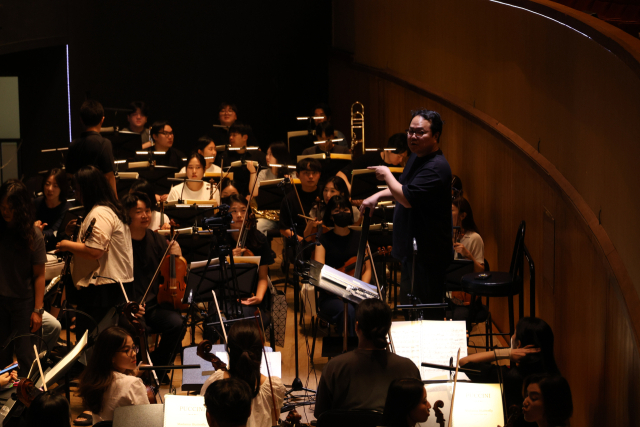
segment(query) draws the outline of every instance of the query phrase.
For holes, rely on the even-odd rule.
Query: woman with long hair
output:
[[[245,381],[251,389],[253,398],[251,408],[251,414],[247,422],[247,427],[271,426],[274,421],[273,410],[278,419],[280,415],[280,409],[284,400],[285,388],[280,378],[271,376],[271,386],[269,378],[259,373],[263,355],[263,345],[260,331],[254,320],[243,320],[234,323],[228,332],[228,342],[226,346],[229,360],[229,371],[218,370],[206,380],[199,394],[204,396],[209,385],[218,380],[229,378],[237,378]],[[272,386],[276,407],[273,408],[271,388]]]
[[[431,406],[427,399],[427,393],[422,381],[412,378],[403,378],[395,380],[390,384],[385,404],[384,412],[385,426],[392,427],[413,427],[418,423],[426,422],[430,414],[429,410]]]
[[[40,230],[34,224],[33,206],[29,192],[24,184],[17,180],[7,180],[0,188],[0,209],[1,213],[0,228],[0,274],[0,346],[4,346],[12,333],[17,337],[38,331],[42,324],[46,256],[44,239]],[[0,353],[0,366],[9,365],[13,360],[13,346],[20,365],[19,374],[25,377],[34,358],[33,348],[28,337],[20,337]]]
[[[337,176],[335,176],[328,179],[326,183],[324,183],[322,190],[322,200],[310,212],[310,216],[318,219],[321,221],[325,214],[325,209],[331,198],[335,196],[343,196],[350,200],[350,191],[345,181]],[[360,213],[357,207],[352,206],[353,220],[355,224],[360,220]]]
[[[27,423],[29,427],[70,427],[70,405],[63,395],[50,390],[37,395],[28,408],[27,419]]]
[[[550,327],[544,320],[534,317],[523,317],[517,324],[515,333],[511,339],[511,347],[507,349],[500,349],[493,351],[476,353],[460,359],[460,365],[481,371],[481,374],[468,374],[472,382],[493,383],[503,382],[507,407],[516,404],[521,404],[523,379],[532,374],[539,374],[560,375],[554,356],[554,335]],[[510,367],[492,364],[492,362],[502,359],[509,359],[511,363]]]
[[[192,182],[186,181],[171,188],[167,201],[190,200],[215,200],[220,201],[220,194],[215,187],[212,199],[210,184],[203,181],[204,173],[206,166],[206,162],[203,156],[199,152],[194,152],[188,157],[186,171],[188,180],[196,180],[200,182]]]
[[[138,372],[136,366],[138,349],[134,344],[132,337],[125,329],[114,326],[104,330],[99,335],[88,363],[80,378],[78,394],[82,399],[83,406],[93,413],[93,423],[112,420],[114,411],[117,407],[144,404],[149,404],[146,388],[141,379],[136,376]]]
[[[462,197],[457,197],[452,200],[452,221],[454,226],[461,227],[454,231],[455,241],[453,245],[455,253],[454,259],[466,259],[474,262],[474,271],[479,272],[484,271],[484,244],[474,220],[473,213],[470,204],[466,198]]]
[[[71,203],[67,201],[67,195],[69,187],[65,171],[58,168],[53,168],[47,174],[43,182],[42,191],[43,195],[36,198],[33,202],[35,210],[35,225],[40,228],[44,236],[47,251],[53,250],[60,239],[58,235],[63,236],[59,229],[63,219],[68,209],[72,207]]]
[[[196,151],[203,156],[206,162],[205,173],[221,173],[221,168],[214,164],[217,154],[216,145],[214,141],[211,137],[207,136],[203,136],[198,139],[196,146]],[[186,173],[186,167],[183,167],[180,171],[180,173]]]
[[[523,387],[524,400],[523,405],[523,409],[524,421],[531,423],[537,423],[538,427],[563,426],[569,426],[569,420],[573,413],[573,406],[571,390],[569,385],[565,378],[559,375],[555,375],[533,374],[525,379]]]
[[[69,252],[73,253],[72,276],[75,287],[80,290],[75,296],[72,292],[67,294],[67,299],[78,304],[78,309],[92,316],[99,323],[110,308],[125,300],[120,284],[122,282],[128,293],[132,290],[133,274],[133,258],[130,232],[127,222],[127,217],[115,194],[100,171],[91,165],[80,169],[75,175],[76,185],[76,197],[85,208],[86,214],[76,241],[63,240],[57,244],[57,252]],[[78,316],[76,332],[80,337],[93,324],[84,316]],[[91,234],[87,236],[87,229],[95,218]]]

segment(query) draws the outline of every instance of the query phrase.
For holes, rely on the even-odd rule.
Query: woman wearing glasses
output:
[[[186,171],[188,180],[197,180],[200,182],[193,182],[187,181],[173,187],[168,196],[167,201],[190,200],[210,200],[215,199],[219,204],[220,200],[220,193],[217,188],[213,188],[213,195],[211,189],[211,184],[203,181],[206,162],[203,156],[199,152],[194,152],[188,157]]]
[[[150,133],[154,146],[149,148],[151,150],[165,152],[165,154],[154,157],[157,165],[170,166],[180,169],[182,167],[183,163],[184,154],[180,151],[173,147],[174,141],[174,135],[173,130],[168,121],[158,121],[153,123]]]
[[[117,407],[144,404],[149,404],[146,388],[141,379],[137,377],[137,355],[138,349],[134,345],[133,339],[125,329],[118,327],[111,327],[100,333],[86,368],[80,378],[79,390],[78,394],[82,399],[84,407],[92,411],[93,415],[93,423],[113,420],[114,411]]]

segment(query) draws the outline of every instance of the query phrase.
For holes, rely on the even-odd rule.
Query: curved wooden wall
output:
[[[599,22],[588,29],[563,26],[557,14],[553,21],[530,12],[486,0],[428,0],[397,2],[334,2],[334,46],[352,50],[355,62],[335,56],[330,71],[335,127],[348,131],[348,107],[357,99],[365,104],[368,146],[380,145],[391,134],[407,128],[409,110],[422,106],[440,111],[444,118],[443,149],[455,173],[461,177],[485,242],[486,256],[494,269],[508,269],[517,224],[524,218],[527,222],[526,243],[537,265],[537,315],[549,321],[556,335],[556,356],[573,389],[575,412],[572,425],[640,425],[640,417],[634,409],[640,397],[640,317],[638,245],[639,227],[632,216],[640,207],[634,166],[640,155],[633,115],[640,114],[640,81],[634,49],[640,43],[612,30],[608,39]],[[491,302],[495,320],[504,329],[508,326],[506,304]],[[514,0],[509,2],[542,13],[554,4]],[[589,28],[589,18],[578,19],[575,10],[565,16]],[[562,15],[562,5],[553,12]]]

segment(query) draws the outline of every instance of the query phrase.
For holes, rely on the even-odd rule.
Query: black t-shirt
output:
[[[142,240],[138,240],[132,239],[132,243],[134,266],[134,299],[139,300],[144,294],[157,268],[160,263],[168,245],[166,238],[152,231],[147,229],[145,236]],[[157,304],[157,297],[160,280],[160,274],[154,282],[150,289],[145,302],[149,307]]]
[[[398,202],[394,208],[393,255],[396,259],[403,260],[412,254],[412,241],[416,239],[419,254],[431,263],[448,265],[453,258],[452,242],[451,193],[451,172],[450,167],[442,152],[442,150],[423,157],[418,157],[414,154],[411,155],[399,180],[402,185],[403,193],[412,207],[407,209]]]
[[[341,268],[351,258],[357,255],[358,247],[361,233],[358,231],[351,230],[349,234],[345,236],[341,236],[334,233],[334,229],[321,235],[319,240],[325,250],[325,265],[337,269]]]
[[[34,226],[33,229],[34,236],[32,248],[22,241],[15,229],[9,229],[4,220],[0,217],[0,298],[5,297],[25,299],[34,298],[33,265],[44,265],[47,260],[43,236],[40,230]],[[1,325],[0,327],[6,327],[6,325]]]
[[[56,244],[60,239],[57,238],[56,233],[59,229],[65,214],[72,205],[70,202],[61,203],[57,206],[53,208],[48,208],[46,204],[44,196],[40,196],[33,201],[37,220],[47,224],[42,231],[45,239],[46,249],[48,251],[55,249]]]
[[[238,190],[241,194],[245,195],[249,194],[249,184],[251,175],[246,166],[242,165],[231,169],[234,174],[234,180],[238,186]],[[249,150],[244,154],[244,159],[248,161],[257,161],[261,167],[267,167],[266,156],[262,151],[256,150]],[[241,160],[243,156],[239,151],[232,151],[228,150],[224,152],[224,162],[223,166],[225,170],[232,162]]]
[[[296,233],[302,237],[306,226],[306,220],[298,215],[301,214],[309,216],[311,210],[316,202],[316,200],[321,194],[317,189],[311,192],[306,192],[299,188],[298,187],[298,192],[304,211],[302,210],[295,191],[291,189],[281,204],[280,213],[280,229],[290,229],[291,225],[291,220],[287,203],[291,206],[293,218],[295,225]]]
[[[364,169],[371,166],[381,166],[394,167],[394,165],[386,163],[382,158],[380,152],[374,152],[366,151],[364,154],[353,159],[351,163],[341,170],[344,175],[351,181],[351,175],[353,170],[357,170]]]
[[[246,249],[248,249],[256,256],[260,256],[260,266],[273,264],[275,261],[272,255],[269,243],[265,236],[256,230],[254,229],[249,232],[250,234],[247,238],[245,245]],[[232,248],[235,248],[237,242],[233,238],[229,232],[227,235],[227,244],[231,245]]]
[[[114,159],[110,140],[103,137],[98,132],[92,131],[87,132],[82,132],[81,137],[73,140],[69,147],[66,164],[66,172],[74,174],[81,168],[88,165],[93,165],[104,174],[114,171]]]
[[[316,418],[328,410],[375,410],[383,412],[389,386],[393,380],[400,378],[413,378],[421,381],[419,369],[410,359],[396,355],[385,350],[367,350],[357,349],[331,359],[324,368],[318,385],[315,410],[314,414]]]
[[[183,167],[184,163],[183,159],[185,156],[181,151],[171,146],[164,155],[154,156],[157,165],[166,166],[171,166],[176,168],[179,170],[175,172],[177,172]]]

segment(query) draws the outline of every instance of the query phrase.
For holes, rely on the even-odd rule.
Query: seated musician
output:
[[[350,199],[349,189],[345,183],[341,178],[334,176],[325,183],[322,192],[322,202],[317,204],[317,206],[310,211],[310,216],[321,221],[324,215],[326,206],[331,198],[337,195],[339,195]],[[352,209],[354,224],[358,222],[360,218],[360,213],[357,207],[353,206]]]
[[[414,378],[400,378],[395,380],[390,384],[385,404],[384,412],[385,426],[390,427],[414,427],[419,423],[425,423],[429,417],[431,405],[427,400],[427,393],[424,385],[422,381]]]
[[[182,329],[183,319],[180,313],[171,306],[160,304],[157,298],[161,277],[157,277],[153,284],[149,286],[157,268],[164,261],[163,256],[168,246],[167,239],[149,229],[151,213],[149,198],[143,193],[134,192],[126,195],[121,201],[130,219],[130,225],[133,254],[134,285],[132,299],[139,301],[147,293],[144,303],[145,307],[143,320],[153,331],[161,334],[161,339],[159,345],[151,354],[152,362],[156,365],[167,365],[172,363],[171,357],[175,344],[181,342],[183,337]],[[178,243],[174,242],[169,253],[178,256],[183,256]]]
[[[356,308],[356,331],[358,338],[358,349],[333,358],[325,365],[318,385],[314,415],[317,419],[327,410],[372,410],[383,412],[388,390],[393,380],[400,378],[413,378],[421,381],[419,369],[410,359],[399,356],[387,350],[387,335],[390,329],[392,317],[391,309],[383,301],[376,299],[368,299],[361,302]]]
[[[121,327],[113,326],[102,331],[97,339],[86,367],[79,379],[78,395],[82,400],[83,406],[93,413],[93,424],[103,421],[111,421],[116,407],[146,404],[150,403],[146,388],[142,380],[138,378],[137,359],[138,347],[136,347],[130,334]]]
[[[12,370],[3,374],[0,374],[0,388],[4,387],[10,383],[11,382],[19,381],[18,380],[18,375],[17,370]],[[7,368],[12,365],[11,364],[5,367],[6,368]]]
[[[218,120],[219,118],[219,126],[215,126],[210,130],[208,132],[212,137],[216,144],[220,145],[227,144],[229,140],[229,128],[235,123],[238,118],[238,110],[237,105],[226,102],[222,102],[219,107]],[[221,156],[215,161],[218,166],[223,156]]]
[[[361,233],[350,229],[349,225],[353,225],[352,205],[345,196],[334,196],[329,201],[325,210],[323,221],[324,225],[334,228],[320,236],[320,245],[315,247],[314,260],[336,269],[342,269],[349,262],[355,264]],[[336,330],[341,333],[344,326],[343,316],[344,312],[344,303],[342,299],[323,290],[319,290],[318,308],[336,324]],[[350,302],[347,306],[349,310],[348,319],[349,335],[355,335],[355,308]],[[363,264],[364,270],[361,277],[362,282],[370,283],[371,278],[371,262],[367,260]],[[353,275],[352,269],[347,273]]]
[[[3,183],[0,187],[0,309],[0,366],[10,365],[13,359],[14,348],[20,366],[19,370],[20,376],[26,376],[34,359],[34,352],[28,336],[15,339],[10,346],[3,348],[10,339],[10,335],[19,336],[37,332],[41,328],[44,309],[43,297],[45,286],[45,264],[47,260],[44,241],[41,231],[34,226],[31,196],[26,186],[20,181],[12,179]]]
[[[161,229],[170,229],[170,219],[165,213],[160,213],[154,186],[143,178],[134,181],[134,182],[130,188],[130,193],[139,192],[146,194],[150,201],[151,215],[148,228],[152,231],[155,231]]]
[[[388,140],[386,148],[393,148],[393,151],[381,150],[383,151],[367,151],[362,155],[354,158],[352,162],[336,174],[336,175],[344,180],[350,191],[351,189],[352,170],[366,169],[371,166],[377,166],[398,167],[403,162],[403,155],[409,151],[407,141],[407,136],[406,131],[392,135]]]
[[[278,419],[286,390],[280,378],[274,376],[268,377],[261,374],[260,369],[263,356],[263,343],[261,339],[261,333],[254,319],[248,319],[233,323],[228,332],[227,350],[229,363],[229,371],[216,370],[203,384],[200,394],[206,396],[209,386],[216,381],[231,378],[236,378],[244,381],[250,386],[252,399],[250,416],[247,422],[247,427],[271,426],[273,422],[273,411],[275,410]],[[273,407],[271,388],[275,399],[276,408]]]
[[[331,121],[331,109],[329,105],[325,103],[319,103],[314,107],[313,116],[316,117],[322,117],[322,118],[314,120],[316,126],[321,123],[325,122],[330,123]],[[350,144],[343,133],[338,130],[334,129],[335,138],[343,140],[336,143],[338,145],[343,146],[348,148]]]
[[[233,169],[234,175],[234,179],[239,186],[238,189],[242,194],[249,194],[249,184],[251,180],[251,175],[258,173],[252,161],[258,162],[261,167],[267,167],[266,155],[261,150],[231,150],[227,149],[224,154],[223,167],[225,168],[233,162],[243,160],[247,162],[245,167],[238,167]],[[251,126],[236,121],[229,129],[229,148],[242,148],[247,146],[247,142],[251,133]]]
[[[153,145],[149,150],[165,152],[165,155],[154,156],[157,165],[176,167],[179,170],[183,165],[183,159],[185,155],[174,147],[174,133],[172,128],[168,121],[155,121],[151,127],[150,134]]]
[[[524,421],[531,424],[536,423],[538,427],[559,426],[570,426],[569,421],[573,413],[573,401],[570,387],[566,379],[559,375],[553,375],[535,374],[526,378],[524,382],[524,401],[522,406],[524,418]]]
[[[458,197],[452,200],[452,221],[454,225],[461,228],[458,230],[454,230],[454,234],[456,241],[453,246],[455,251],[454,258],[456,260],[466,259],[474,262],[474,271],[480,272],[484,270],[484,244],[474,220],[470,204],[465,197]]]
[[[200,153],[194,152],[187,158],[187,179],[192,180],[199,180],[199,182],[192,182],[186,181],[171,188],[167,201],[192,200],[216,200],[219,204],[220,200],[220,194],[215,186],[213,189],[214,195],[211,194],[212,190],[211,184],[203,181],[204,172],[206,165],[205,159]]]
[[[301,182],[301,191],[292,188],[282,202],[280,210],[280,231],[283,236],[289,238],[293,238],[293,233],[291,229],[292,223],[295,225],[295,232],[299,241],[303,240],[305,236],[315,233],[314,224],[307,225],[307,220],[298,215],[308,216],[319,195],[318,188],[318,183],[320,178],[322,167],[318,160],[306,158],[298,162],[296,169],[297,176]]]
[[[228,178],[221,179],[220,187],[221,201],[223,203],[229,204],[229,197],[233,195],[240,195],[236,181]]]
[[[285,167],[268,167],[260,171],[256,179],[257,181],[254,187],[254,177],[257,175],[251,175],[250,189],[252,188],[254,197],[258,196],[261,182],[267,180],[273,180],[295,175],[295,172]],[[290,164],[290,155],[286,145],[282,142],[274,142],[269,147],[267,151],[266,158],[268,165],[276,164],[285,166]],[[257,225],[257,229],[265,235],[270,230],[275,230],[279,229],[278,222],[265,218],[258,218]]]
[[[122,129],[124,131],[128,131],[140,133],[141,137],[142,146],[135,148],[145,150],[151,148],[152,144],[150,141],[150,130],[147,125],[148,118],[149,114],[148,107],[145,102],[139,101],[133,101],[130,105],[131,113],[127,115],[127,119],[129,126]]]
[[[554,357],[554,335],[549,325],[543,319],[532,317],[523,317],[516,326],[516,333],[511,337],[511,348],[472,354],[460,359],[460,366],[481,371],[478,373],[468,373],[469,378],[474,382],[485,383],[504,383],[504,390],[505,404],[508,409],[513,405],[520,405],[522,401],[523,380],[531,374],[542,374],[559,375],[560,373]],[[510,359],[510,366],[498,365],[492,363],[501,359]]]
[[[207,422],[210,427],[246,427],[251,413],[252,399],[253,397],[249,386],[244,380],[233,378],[229,378],[213,382],[208,388],[204,397],[206,409]]]
[[[67,180],[66,172],[63,169],[55,168],[48,172],[44,180],[42,189],[43,195],[36,198],[33,202],[35,210],[36,220],[35,225],[42,230],[45,241],[47,251],[53,250],[59,240],[57,236],[59,231],[62,238],[63,230],[59,230],[63,219],[68,209],[72,207],[72,203],[67,201],[67,195],[69,187]]]
[[[30,427],[70,427],[70,407],[69,403],[63,395],[53,390],[41,393],[36,396],[29,407],[27,417],[27,425]]]
[[[316,126],[316,137],[317,141],[324,141],[324,142],[305,149],[302,153],[302,155],[307,155],[327,153],[346,154],[350,154],[349,148],[341,145],[337,145],[333,140],[338,138],[336,138],[333,126],[330,122],[322,122]]]
[[[221,168],[214,164],[217,154],[216,145],[212,138],[207,136],[203,136],[198,139],[196,146],[196,151],[204,157],[206,162],[206,166],[205,173],[221,173]],[[180,173],[186,173],[186,167],[183,167],[180,171]]]

